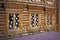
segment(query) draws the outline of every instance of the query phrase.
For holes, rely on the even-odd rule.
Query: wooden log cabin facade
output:
[[[60,20],[59,22],[60,18],[60,0],[58,2],[58,14],[59,20],[58,18],[59,26],[59,33],[60,31]]]
[[[10,37],[18,37],[24,34],[28,34],[26,33],[31,34],[40,33],[41,31],[45,32],[52,31],[56,31],[60,30],[55,27],[57,27],[56,24],[56,0],[5,0],[2,2],[1,0],[0,5],[1,3],[3,7],[2,9],[4,10],[0,11],[0,21],[3,23],[0,23],[1,30],[2,29],[3,29],[5,33],[9,36],[10,34]],[[2,4],[2,3],[3,3],[4,4]]]

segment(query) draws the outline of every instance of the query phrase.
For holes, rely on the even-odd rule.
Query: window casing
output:
[[[31,14],[31,27],[38,27],[38,14]]]
[[[52,25],[52,15],[51,14],[47,14],[45,19],[46,21],[46,25]]]
[[[12,14],[8,14],[9,20],[8,19],[9,23],[8,21],[9,27],[9,29],[18,29],[19,27],[19,14],[14,14],[10,13]]]

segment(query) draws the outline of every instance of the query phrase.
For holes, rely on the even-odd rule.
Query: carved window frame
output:
[[[9,13],[8,15],[8,27],[9,31],[11,29],[18,29],[20,28],[20,15],[22,14],[17,13]],[[10,23],[13,23],[13,26],[14,27],[10,28],[10,24],[9,23],[11,21],[9,21],[11,18],[11,16],[9,20],[9,15],[12,14],[13,14],[13,19],[12,17],[13,21],[13,22]],[[18,28],[16,25],[17,22]],[[19,15],[17,18],[17,14]],[[18,20],[17,21],[17,19],[18,19]]]

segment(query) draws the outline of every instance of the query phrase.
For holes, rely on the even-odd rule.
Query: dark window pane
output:
[[[13,29],[13,14],[9,14],[9,29]]]
[[[52,15],[50,15],[50,19],[52,22]]]
[[[52,25],[52,15],[50,15],[50,25]]]
[[[18,28],[19,26],[19,14],[15,14],[15,28]]]
[[[36,26],[38,26],[38,14],[36,14]]]
[[[50,25],[52,25],[52,22],[50,22]]]
[[[31,14],[31,26],[34,27],[34,14]]]

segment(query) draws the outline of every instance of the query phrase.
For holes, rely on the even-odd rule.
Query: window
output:
[[[19,28],[19,14],[9,14],[9,29],[14,29],[15,27],[15,29]]]
[[[51,14],[47,14],[46,17],[46,25],[52,25],[52,15]]]
[[[38,14],[31,14],[31,26],[33,27],[37,26],[35,27],[38,27]]]

